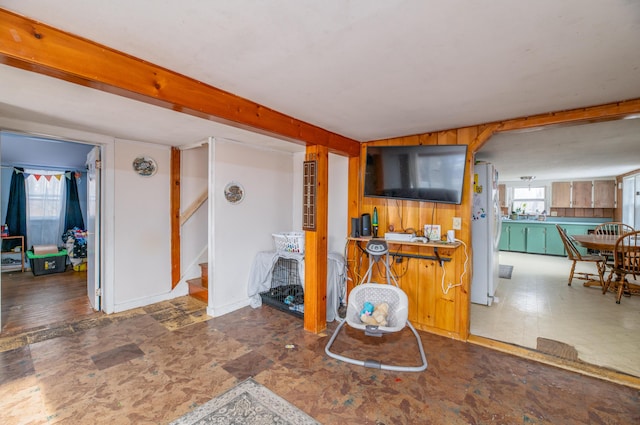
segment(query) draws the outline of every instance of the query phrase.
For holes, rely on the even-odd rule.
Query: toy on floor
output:
[[[365,302],[360,318],[363,323],[370,325],[381,326],[385,326],[388,324],[387,320],[389,308],[389,304],[385,302],[378,304],[374,309],[372,304],[368,302]]]

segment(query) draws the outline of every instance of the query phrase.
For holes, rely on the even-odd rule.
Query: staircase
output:
[[[187,280],[189,287],[189,292],[190,296],[194,297],[208,304],[208,263],[201,263],[199,265],[201,269],[201,277]]]

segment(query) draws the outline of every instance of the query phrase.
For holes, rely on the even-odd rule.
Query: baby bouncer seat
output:
[[[356,365],[385,370],[415,372],[424,371],[427,367],[427,361],[421,340],[417,332],[408,319],[408,297],[399,287],[389,265],[389,254],[386,242],[382,240],[373,239],[368,242],[366,250],[369,255],[369,267],[362,280],[349,294],[345,320],[340,322],[325,348],[326,354],[335,359]],[[351,327],[362,331],[368,336],[381,337],[385,334],[401,331],[407,325],[415,336],[420,354],[421,366],[405,366],[386,364],[374,359],[367,359],[363,360],[349,357],[332,352],[330,349],[345,323]],[[376,306],[385,303],[389,306],[384,326],[364,323],[360,317],[366,302]],[[387,284],[371,283],[372,267],[381,260],[384,264],[387,280]],[[390,284],[392,279],[394,284]]]

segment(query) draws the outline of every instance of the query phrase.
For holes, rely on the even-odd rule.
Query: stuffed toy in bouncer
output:
[[[389,306],[387,302],[383,302],[374,307],[372,303],[366,301],[363,308],[361,312],[360,318],[362,322],[369,325],[382,326],[386,326],[388,322],[387,323],[387,319],[389,311]]]

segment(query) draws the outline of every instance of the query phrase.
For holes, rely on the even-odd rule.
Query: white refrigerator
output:
[[[473,206],[472,213],[472,236],[473,274],[471,288],[471,302],[484,305],[491,306],[499,280],[499,246],[501,230],[501,215],[498,186],[498,172],[491,163],[477,163],[474,168]]]

